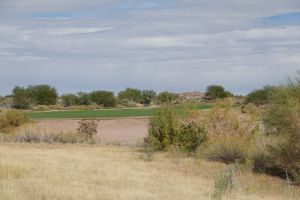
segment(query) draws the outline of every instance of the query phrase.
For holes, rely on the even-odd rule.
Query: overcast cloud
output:
[[[0,95],[9,94],[15,85],[50,84],[56,87],[60,93],[105,89],[117,92],[127,87],[136,87],[142,89],[153,89],[159,91],[168,90],[176,92],[189,91],[204,91],[208,84],[220,84],[236,94],[245,94],[256,88],[269,84],[279,84],[285,81],[288,76],[294,76],[300,68],[300,0],[220,0],[216,1],[206,0],[0,0]]]

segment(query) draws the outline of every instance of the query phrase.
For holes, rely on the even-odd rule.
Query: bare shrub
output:
[[[81,136],[74,132],[63,133],[61,132],[47,132],[35,129],[30,129],[28,128],[23,130],[15,136],[15,142],[32,143],[51,143],[49,144],[58,143],[85,143],[85,138],[81,137]]]
[[[76,130],[78,134],[83,136],[86,140],[92,140],[94,135],[98,134],[97,133],[97,125],[96,121],[92,120],[82,120],[79,122],[79,126]]]
[[[241,136],[250,137],[254,135],[259,128],[259,122],[258,117],[254,111],[250,110],[249,114],[243,114],[237,109],[233,109],[234,102],[230,99],[223,100],[218,100],[215,104],[213,108],[208,115],[206,122],[210,137],[218,136],[231,135],[237,135]]]

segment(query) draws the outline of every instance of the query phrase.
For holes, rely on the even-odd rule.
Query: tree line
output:
[[[151,104],[162,104],[171,103],[178,99],[178,95],[174,93],[166,91],[158,93],[153,90],[141,90],[134,88],[127,88],[116,95],[112,91],[100,90],[96,90],[88,93],[88,92],[69,93],[67,94],[59,95],[56,88],[50,85],[43,84],[41,85],[33,85],[26,87],[17,86],[12,90],[12,94],[7,96],[12,99],[11,106],[16,109],[28,109],[35,105],[53,105],[60,104],[66,107],[81,105],[96,105],[104,107],[114,107],[118,104],[127,105],[134,104],[138,103],[147,106]],[[208,86],[205,95],[205,99],[212,100],[220,98],[224,98],[233,96],[234,95],[224,89],[224,87],[217,85]],[[3,103],[4,97],[0,99]]]

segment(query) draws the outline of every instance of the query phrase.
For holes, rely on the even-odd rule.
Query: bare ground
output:
[[[138,143],[143,140],[143,138],[147,135],[148,127],[148,118],[125,118],[123,119],[114,119],[96,120],[98,124],[98,132],[96,137],[100,138],[104,143],[119,143],[124,145],[128,144],[129,145],[134,145]],[[51,131],[65,132],[76,131],[76,129],[80,120],[41,120],[36,123],[37,128],[44,130]]]

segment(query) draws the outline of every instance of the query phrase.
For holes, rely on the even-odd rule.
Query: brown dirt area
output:
[[[98,132],[96,137],[100,137],[101,141],[105,143],[119,143],[125,145],[134,145],[140,143],[147,134],[148,128],[148,118],[126,118],[121,119],[107,119],[95,120],[98,124]],[[41,120],[36,122],[37,128],[44,130],[64,132],[76,131],[76,129],[80,120]]]

